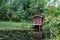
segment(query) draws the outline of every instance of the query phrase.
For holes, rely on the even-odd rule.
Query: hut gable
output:
[[[33,21],[33,25],[42,25],[42,19],[43,17],[39,15],[35,15],[32,17]]]

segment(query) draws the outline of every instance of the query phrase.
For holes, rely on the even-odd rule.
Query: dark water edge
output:
[[[0,40],[31,40],[32,34],[30,32],[32,31],[26,30],[0,30]]]

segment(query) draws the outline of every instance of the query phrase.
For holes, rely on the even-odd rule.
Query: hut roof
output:
[[[44,17],[37,14],[32,17],[33,18],[37,17],[44,18]]]

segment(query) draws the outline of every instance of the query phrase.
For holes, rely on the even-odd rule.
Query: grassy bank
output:
[[[30,22],[11,22],[7,21],[9,22],[5,21],[0,21],[0,30],[30,30],[31,24]]]

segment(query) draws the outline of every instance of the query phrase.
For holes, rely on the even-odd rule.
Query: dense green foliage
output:
[[[3,0],[1,1],[0,2],[0,19],[2,20],[15,21],[23,21],[23,20],[27,21],[31,19],[32,15],[36,14],[34,13],[39,13],[40,15],[40,9],[45,7],[44,6],[43,3],[44,5],[44,0],[40,1],[41,0],[22,0],[24,1],[20,0]]]

